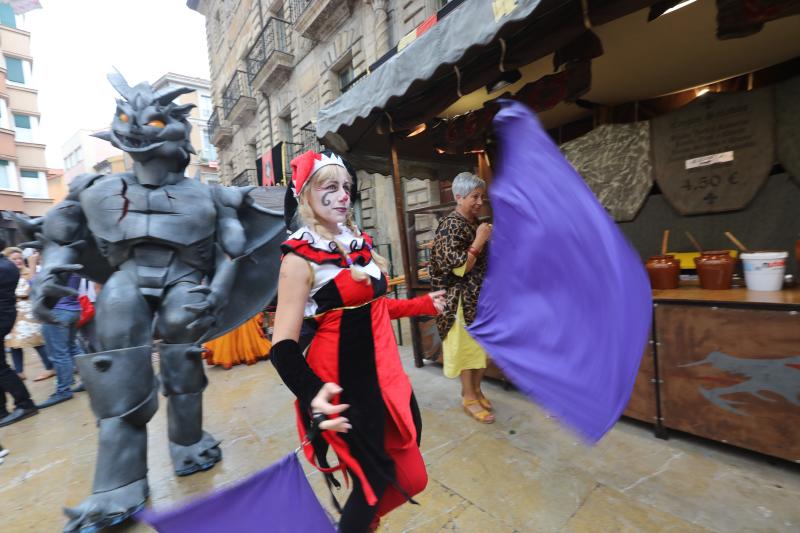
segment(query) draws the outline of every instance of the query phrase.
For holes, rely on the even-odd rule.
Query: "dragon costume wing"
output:
[[[267,209],[251,203],[239,211],[239,219],[245,229],[246,243],[246,257],[239,265],[234,283],[229,295],[227,304],[216,318],[216,322],[202,338],[199,342],[204,342],[218,337],[236,328],[255,315],[274,299],[277,293],[278,277],[281,261],[280,245],[286,238],[286,229],[282,211]]]

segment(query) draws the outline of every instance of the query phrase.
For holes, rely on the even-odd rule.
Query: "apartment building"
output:
[[[42,216],[53,203],[48,191],[47,168],[45,157],[45,148],[39,131],[40,117],[34,71],[30,48],[31,33],[20,27],[23,17],[16,16],[8,4],[0,3],[0,96],[0,210],[24,213],[33,216]],[[0,219],[0,229],[7,240],[13,240],[14,224],[7,215]]]
[[[182,95],[175,99],[175,102],[181,105],[192,104],[196,106],[192,111],[188,119],[192,127],[191,142],[197,154],[192,156],[186,171],[187,176],[201,181],[208,184],[219,183],[219,178],[217,167],[218,156],[216,148],[211,141],[208,122],[213,112],[213,102],[211,94],[211,83],[207,80],[174,73],[167,73],[152,84],[155,90],[160,90],[172,86],[179,86],[191,88],[194,92]]]

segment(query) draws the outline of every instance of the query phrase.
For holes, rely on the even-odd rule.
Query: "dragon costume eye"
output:
[[[165,123],[161,120],[156,119],[149,121],[147,124],[148,126],[155,127],[160,129],[165,128]]]
[[[129,119],[128,115],[124,113],[120,113],[118,116],[119,120],[122,122],[126,123],[130,120]]]

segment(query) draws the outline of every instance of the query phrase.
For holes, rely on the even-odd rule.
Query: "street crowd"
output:
[[[33,314],[32,289],[36,282],[40,255],[37,250],[6,246],[6,242],[0,239],[0,347],[2,351],[0,357],[0,427],[8,426],[37,414],[40,410],[72,399],[74,394],[84,391],[84,387],[76,380],[74,358],[94,348],[92,314],[98,286],[74,274],[69,275],[68,285],[72,293],[59,299],[52,310],[53,323],[40,323]],[[56,378],[53,393],[38,404],[34,402],[26,385],[25,361],[26,349],[37,353],[45,370],[33,378],[33,382]],[[13,408],[8,411],[6,394],[13,400]],[[0,463],[8,452],[0,445]],[[11,356],[13,367],[8,364],[8,355]]]

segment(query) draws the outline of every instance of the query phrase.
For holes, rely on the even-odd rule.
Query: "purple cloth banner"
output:
[[[652,308],[650,285],[639,255],[635,252],[592,193],[539,124],[533,113],[519,102],[503,101],[494,121],[500,151],[490,195],[494,218],[487,273],[479,298],[476,319],[468,329],[506,375],[525,394],[589,442],[597,442],[617,421],[629,400],[647,340]]]
[[[137,513],[136,519],[148,524],[161,533],[217,533],[225,531],[240,533],[294,533],[298,532],[335,533],[336,529],[319,503],[307,480],[296,455],[292,452],[277,463],[236,484],[190,502],[172,510],[158,512],[150,509]]]

